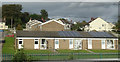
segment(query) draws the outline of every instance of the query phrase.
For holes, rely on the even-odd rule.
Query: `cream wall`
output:
[[[85,31],[86,30],[90,29],[88,30],[90,31],[94,30],[99,31],[109,31],[114,30],[112,28],[116,25],[114,25],[111,23],[109,23],[100,18],[98,18],[96,19],[90,23],[89,22],[89,26],[85,27]]]
[[[0,22],[0,29],[8,29],[8,26],[5,25],[5,22]]]

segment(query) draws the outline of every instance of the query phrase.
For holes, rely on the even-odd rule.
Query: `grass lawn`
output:
[[[24,50],[25,53],[30,54],[41,54],[44,53],[42,54],[47,53],[52,53],[52,51],[46,50]]]
[[[14,44],[14,38],[12,37],[5,37],[5,43],[3,44],[2,53],[3,54],[11,54],[15,53]]]
[[[60,53],[90,53],[88,51],[84,50],[57,50],[59,54]]]
[[[120,51],[116,50],[90,50],[96,53],[118,53]]]

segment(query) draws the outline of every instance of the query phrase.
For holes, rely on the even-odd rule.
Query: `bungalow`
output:
[[[28,49],[32,49],[30,50],[37,49],[43,50],[50,49],[65,49],[78,50],[93,49],[118,49],[118,38],[116,37],[110,33],[106,32],[91,32],[75,31],[17,31],[16,36],[15,47],[19,49],[21,48]]]
[[[98,17],[99,18],[91,18],[91,21],[87,23],[89,24],[85,25],[84,30],[87,31],[95,31],[93,30],[98,31],[112,31],[114,29],[112,29],[115,25],[111,23],[107,22],[102,19]]]

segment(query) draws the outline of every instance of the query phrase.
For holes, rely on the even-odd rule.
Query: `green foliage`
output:
[[[29,20],[30,19],[29,14],[28,12],[25,12],[21,14],[21,17],[20,17],[23,24],[27,23]]]
[[[22,49],[18,50],[17,49],[13,57],[13,62],[31,62],[31,60],[29,59],[31,59],[29,55],[28,57],[25,53],[24,55],[24,50]]]
[[[19,17],[21,13],[20,11],[22,10],[22,5],[18,4],[4,4],[6,5],[2,5],[2,16],[7,18],[11,17],[10,18],[12,17],[13,18]]]
[[[11,21],[14,27],[15,25],[13,24],[17,24],[15,23],[17,22],[13,23],[15,21],[13,20],[17,18],[18,19],[19,19],[21,15],[22,5],[18,4],[4,4],[6,5],[2,5],[2,17],[7,19],[6,20],[7,25],[11,25]]]
[[[30,18],[37,19],[37,20],[41,19],[41,15],[36,14],[32,14],[31,13]]]
[[[81,21],[83,22],[77,22],[77,24],[72,25],[71,30],[82,31],[85,29],[81,29],[83,26],[87,24],[87,22],[85,21]]]
[[[68,60],[73,60],[74,59],[72,54],[71,53],[68,57]]]
[[[43,19],[46,20],[48,19],[48,14],[46,10],[44,9],[43,8],[40,12]]]
[[[19,24],[18,24],[16,29],[18,30],[22,30],[23,29],[21,25]]]

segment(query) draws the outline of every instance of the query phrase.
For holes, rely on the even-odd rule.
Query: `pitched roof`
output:
[[[42,25],[49,23],[53,21],[58,23],[62,25],[65,25],[56,20],[50,20],[48,21],[47,21],[41,24]]]
[[[39,23],[43,23],[41,21],[35,20],[30,20],[27,24],[31,26]]]
[[[76,31],[17,31],[17,37],[41,37],[54,38],[117,38],[117,37],[111,34],[112,33],[104,32],[90,32]]]

